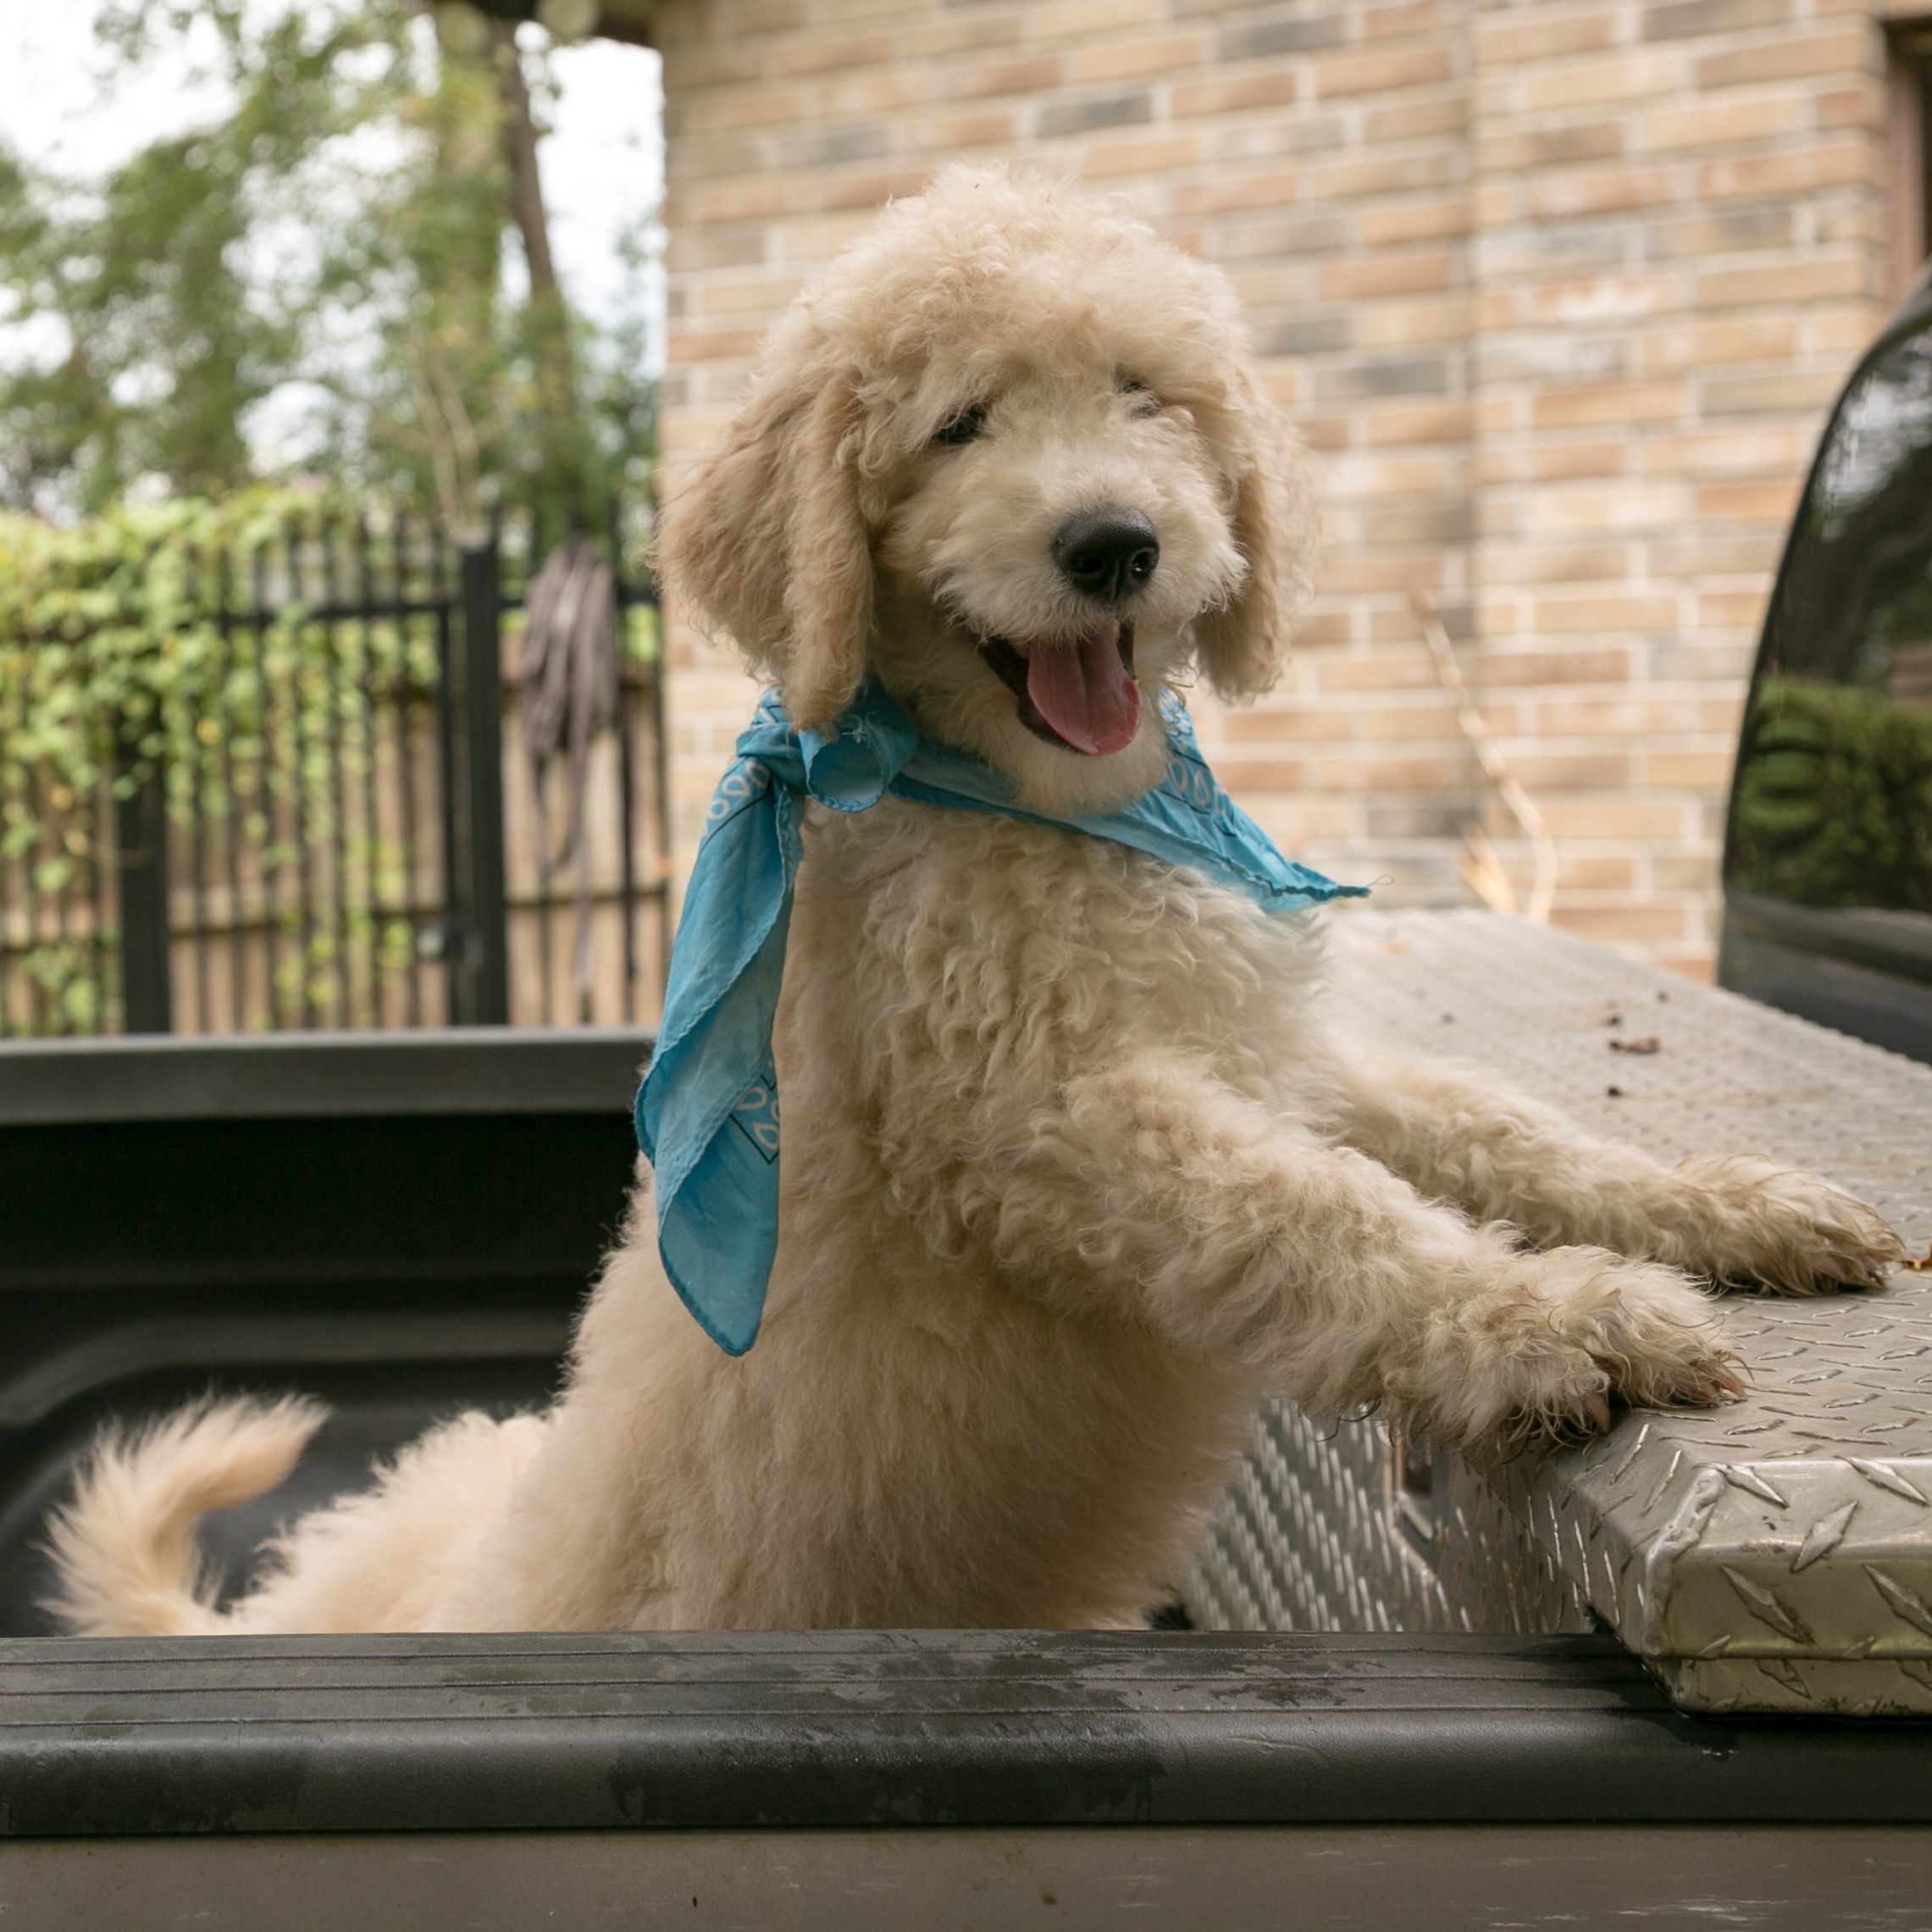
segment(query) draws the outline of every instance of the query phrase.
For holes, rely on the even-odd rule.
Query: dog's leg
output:
[[[1336,1075],[1342,1093],[1342,1139],[1399,1173],[1424,1194],[1454,1202],[1478,1218],[1507,1220],[1539,1245],[1585,1243],[1673,1265],[1721,1284],[1802,1293],[1879,1284],[1902,1254],[1896,1235],[1871,1209],[1818,1176],[1743,1157],[1697,1156],[1669,1166],[1632,1146],[1593,1138],[1558,1111],[1513,1093],[1478,1068],[1430,1061],[1406,1063],[1351,1050]]]
[[[1509,1428],[1558,1428],[1606,1419],[1612,1393],[1641,1403],[1713,1400],[1735,1387],[1712,1310],[1680,1272],[1585,1245],[1525,1252],[1504,1227],[1474,1226],[1458,1211],[1427,1200],[1377,1161],[1298,1129],[1189,1063],[1154,1056],[1070,1079],[1054,1112],[1008,1123],[994,1244],[1000,1259],[1072,1305],[1118,1306],[1121,1300],[1176,1346],[1250,1363],[1305,1407],[1324,1411],[1378,1403],[1403,1425],[1448,1442],[1471,1442]]]

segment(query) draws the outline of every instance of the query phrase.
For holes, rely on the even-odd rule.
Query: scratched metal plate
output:
[[[1713,1411],[1630,1412],[1596,1442],[1481,1468],[1447,1458],[1432,1476],[1403,1470],[1373,1424],[1320,1430],[1289,1410],[1270,1409],[1183,1594],[1202,1627],[1537,1630],[1585,1628],[1592,1611],[1644,1657],[1680,1703],[1697,1710],[1932,1714],[1932,1276],[1898,1275],[1889,1294],[1805,1301],[1726,1298],[1724,1320],[1754,1383],[1745,1403]],[[1822,1171],[1884,1211],[1918,1254],[1932,1237],[1932,1070],[1730,995],[1695,987],[1570,937],[1481,913],[1360,914],[1335,922],[1335,997],[1385,1038],[1485,1064],[1603,1134],[1628,1138],[1667,1160],[1697,1152],[1747,1152]],[[1662,1042],[1654,1055],[1613,1054],[1608,1040],[1653,1034]]]

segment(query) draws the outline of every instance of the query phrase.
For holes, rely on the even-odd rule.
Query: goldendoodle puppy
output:
[[[460,1419],[410,1448],[372,1490],[296,1521],[249,1596],[219,1614],[194,1584],[193,1519],[278,1481],[318,1419],[304,1403],[205,1407],[100,1448],[55,1530],[69,1627],[87,1632],[861,1625],[1133,1625],[1171,1586],[1265,1391],[1332,1413],[1373,1404],[1406,1429],[1460,1444],[1510,1430],[1603,1425],[1609,1403],[1711,1402],[1736,1387],[1698,1279],[1802,1292],[1877,1278],[1897,1248],[1874,1214],[1822,1182],[1736,1159],[1663,1166],[1465,1071],[1394,1063],[1334,1039],[1318,1011],[1312,914],[1272,912],[1199,870],[1062,822],[1121,811],[1169,779],[1183,721],[1168,694],[1193,674],[1232,699],[1268,687],[1306,586],[1314,520],[1304,468],[1256,377],[1228,285],[1120,213],[1038,180],[958,169],[888,213],[778,324],[744,408],[671,503],[662,546],[669,582],[772,679],[800,744],[831,738],[863,689],[903,706],[923,739],[1004,784],[1015,810],[967,810],[893,789],[865,811],[806,806],[774,1045],[785,1110],[775,1249],[756,1349],[722,1351],[680,1304],[660,1255],[651,1172],[580,1325],[566,1392],[543,1416]]]

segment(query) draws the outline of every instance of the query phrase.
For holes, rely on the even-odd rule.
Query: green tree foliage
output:
[[[219,121],[144,149],[98,184],[51,181],[0,152],[0,311],[31,325],[42,352],[0,371],[0,501],[42,510],[99,511],[138,484],[177,495],[212,494],[275,471],[321,474],[341,488],[403,489],[457,529],[474,524],[493,497],[544,500],[553,521],[571,514],[596,523],[612,490],[638,492],[651,453],[656,418],[643,363],[643,274],[633,275],[636,313],[606,335],[593,330],[532,273],[525,296],[507,295],[506,249],[529,205],[545,89],[540,64],[467,7],[439,9],[444,32],[411,0],[119,0],[102,16],[102,39],[123,73],[185,43],[209,46],[233,106]],[[307,401],[296,446],[263,451],[263,405],[285,426],[296,396]],[[534,64],[536,108],[518,155],[518,115],[529,113],[527,64]]]
[[[1815,906],[1879,906],[1932,912],[1932,714],[1872,689],[1783,677],[1765,679],[1754,699],[1734,802],[1731,883],[1739,889]]]

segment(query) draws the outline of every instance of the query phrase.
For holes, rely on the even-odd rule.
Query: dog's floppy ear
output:
[[[1240,383],[1239,435],[1233,462],[1235,494],[1232,518],[1234,540],[1248,567],[1241,590],[1227,605],[1206,615],[1195,626],[1199,662],[1214,690],[1232,700],[1256,695],[1272,687],[1282,667],[1290,632],[1309,595],[1318,518],[1307,462],[1270,397],[1254,373],[1243,370]]]
[[[722,442],[689,473],[667,509],[660,538],[660,557],[672,588],[730,631],[759,673],[775,678],[789,717],[800,728],[824,728],[847,707],[863,677],[874,595],[870,536],[859,506],[856,473],[846,443],[857,407],[845,382],[833,379],[813,388],[777,383],[764,384],[728,428]]]

